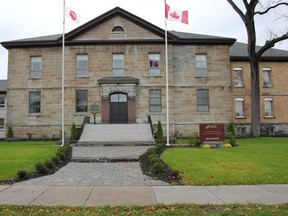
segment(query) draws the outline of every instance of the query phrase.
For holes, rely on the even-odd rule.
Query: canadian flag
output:
[[[188,25],[188,10],[184,11],[177,10],[171,7],[166,3],[165,4],[165,18],[168,20],[173,21],[180,22],[184,23]]]
[[[80,23],[80,21],[81,17],[79,13],[76,12],[66,5],[65,6],[65,16],[72,19],[72,20],[78,24]]]

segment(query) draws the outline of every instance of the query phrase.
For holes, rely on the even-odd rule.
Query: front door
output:
[[[122,93],[118,93],[110,95],[110,123],[113,124],[123,124],[128,123],[128,104],[127,95]]]

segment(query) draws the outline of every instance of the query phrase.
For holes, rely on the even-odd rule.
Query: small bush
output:
[[[161,152],[162,154],[163,148],[164,150],[164,145],[162,144],[158,144],[155,148],[155,153],[159,155]]]
[[[150,157],[149,160],[149,165],[152,166],[155,164],[153,163],[159,163],[160,161],[161,160],[157,157],[155,155],[154,157]]]
[[[204,143],[203,148],[207,149],[210,149],[212,147],[208,144],[205,144]]]
[[[37,163],[35,166],[36,169],[38,173],[43,174],[47,174],[49,171],[47,167],[44,163]]]
[[[148,149],[147,152],[148,158],[149,156],[150,155],[156,155],[156,151],[155,147]]]
[[[55,163],[50,159],[51,160],[46,160],[45,164],[48,169],[52,169],[55,168]]]
[[[56,155],[54,156],[52,156],[51,159],[56,165],[60,164],[60,158]]]
[[[65,160],[66,158],[65,152],[64,154],[62,151],[58,151],[56,155],[57,156],[58,156],[61,161]]]
[[[42,133],[40,137],[42,140],[48,140],[49,138],[49,137],[46,133]]]
[[[162,173],[164,170],[164,165],[160,162],[155,162],[152,166],[153,172],[157,174]]]
[[[72,147],[68,144],[64,144],[61,148],[59,148],[58,152],[63,152],[65,155],[67,159],[71,154],[72,152]]]
[[[13,127],[10,125],[8,125],[8,130],[6,136],[8,138],[14,138],[14,136]]]
[[[201,141],[200,141],[198,133],[194,132],[190,139],[191,139],[191,143],[197,147],[199,147],[201,145]]]
[[[224,144],[224,148],[231,148],[233,146],[230,144]]]
[[[159,139],[163,139],[163,130],[162,125],[160,121],[158,121],[157,125],[156,138]]]
[[[28,172],[24,170],[19,170],[17,173],[17,175],[18,179],[23,180],[23,179],[27,179],[28,177]]]
[[[78,139],[78,135],[76,126],[74,122],[73,123],[71,127],[71,133],[70,140],[77,140]]]

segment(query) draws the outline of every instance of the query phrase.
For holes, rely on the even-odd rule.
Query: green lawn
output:
[[[21,215],[26,216],[31,215],[36,216],[56,216],[60,215],[71,216],[76,216],[81,215],[85,216],[100,215],[98,216],[122,215],[124,216],[129,215],[134,216],[153,215],[168,215],[172,216],[177,215],[184,215],[202,215],[221,216],[225,215],[230,216],[230,215],[237,216],[249,215],[258,216],[267,215],[288,216],[288,204],[280,205],[254,205],[250,204],[248,205],[163,205],[135,206],[130,206],[112,207],[108,206],[92,207],[71,207],[57,206],[53,207],[45,206],[14,206],[0,205],[0,215],[7,215],[16,216]]]
[[[276,184],[288,184],[288,138],[250,138],[248,139],[238,139],[237,141],[238,147],[232,148],[216,148],[212,149],[194,148],[172,148],[168,149],[162,154],[161,159],[173,169],[179,171],[185,185],[233,185]]]
[[[15,178],[18,170],[22,169],[26,171],[30,172],[35,170],[35,164],[39,162],[44,162],[52,156],[56,154],[58,147],[54,141],[27,141],[23,142],[0,142],[0,180]]]

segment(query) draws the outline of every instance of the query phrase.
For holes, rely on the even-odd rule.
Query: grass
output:
[[[18,170],[22,169],[28,172],[35,171],[35,164],[39,162],[44,162],[52,156],[56,154],[58,147],[55,142],[51,141],[26,141],[24,142],[0,142],[0,180],[3,180],[15,178]]]
[[[183,179],[183,183],[186,185],[244,185],[267,184],[288,184],[288,165],[287,161],[288,155],[288,138],[251,138],[249,139],[241,139],[237,140],[238,147],[232,148],[216,148],[212,149],[194,148],[172,148],[168,149],[162,154],[161,159],[165,161],[173,170],[178,170]]]
[[[248,205],[160,205],[152,206],[154,205],[144,206],[131,206],[111,207],[107,206],[95,207],[70,207],[58,206],[54,207],[34,206],[14,206],[0,205],[0,215],[9,215],[14,216],[19,215],[48,216],[59,215],[72,216],[81,215],[85,216],[90,215],[99,215],[103,216],[118,215],[169,215],[209,215],[216,216],[231,215],[235,216],[240,215],[251,215],[255,216],[266,215],[273,215],[284,216],[288,215],[288,204],[280,205],[254,205],[250,204]]]

